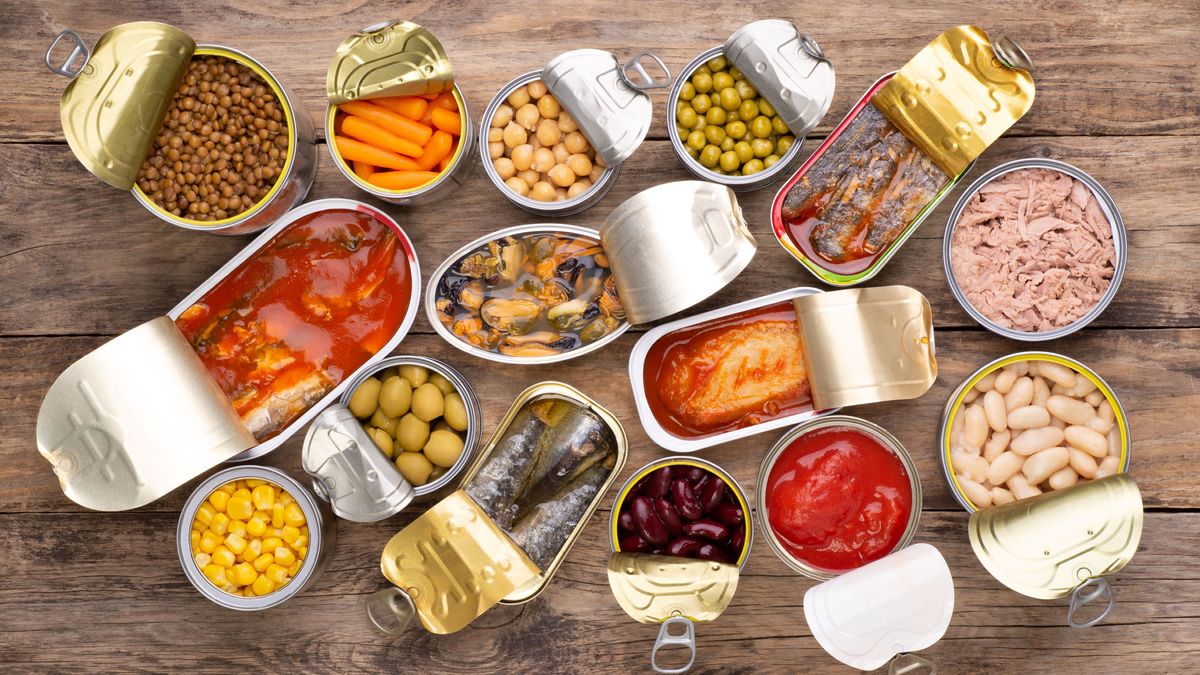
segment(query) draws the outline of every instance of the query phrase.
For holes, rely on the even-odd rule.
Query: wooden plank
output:
[[[0,658],[9,668],[63,671],[151,670],[392,671],[596,672],[644,671],[658,627],[636,624],[619,609],[606,582],[607,543],[604,512],[597,513],[546,592],[527,605],[495,608],[460,633],[437,637],[418,629],[392,641],[372,632],[362,610],[364,596],[386,585],[377,563],[383,545],[408,519],[404,515],[373,526],[338,521],[338,542],[325,571],[308,591],[266,614],[241,614],[212,605],[189,586],[179,567],[174,542],[176,519],[170,514],[0,515],[1,558],[6,579],[0,590],[3,635]],[[1129,672],[1186,672],[1196,664],[1195,634],[1200,628],[1200,599],[1195,592],[1194,542],[1200,533],[1197,514],[1147,514],[1142,550],[1126,568],[1112,576],[1118,602],[1112,616],[1100,627],[1084,630],[1065,627],[1066,600],[1038,601],[1001,587],[980,565],[967,543],[965,513],[926,513],[916,540],[935,544],[946,557],[955,578],[955,615],[943,640],[921,653],[947,672]],[[812,582],[788,570],[760,540],[744,568],[733,603],[717,621],[697,626],[699,673],[787,666],[809,672],[848,672],[818,647],[798,607]]]
[[[7,98],[0,112],[0,139],[28,141],[62,141],[57,102],[66,81],[41,67],[45,50],[59,30],[72,27],[92,41],[118,22],[152,18],[181,27],[200,42],[236,47],[256,57],[297,94],[305,110],[318,119],[325,107],[325,69],[338,43],[352,32],[394,16],[413,20],[433,30],[445,44],[472,109],[479,111],[513,75],[539,68],[562,51],[583,47],[607,49],[626,57],[642,49],[656,50],[676,73],[701,51],[722,43],[733,30],[752,19],[790,15],[776,3],[758,2],[709,6],[702,16],[683,16],[678,5],[657,0],[639,3],[637,13],[613,12],[611,4],[600,0],[540,5],[534,18],[525,4],[511,1],[489,3],[479,12],[460,2],[413,3],[388,9],[345,0],[295,7],[279,0],[198,5],[182,0],[158,1],[150,14],[143,10],[115,11],[109,4],[77,5],[61,0],[41,3],[31,12],[15,0],[5,0],[0,35],[7,47],[0,55],[0,84]],[[838,89],[826,130],[876,78],[901,66],[943,29],[971,19],[995,35],[1007,33],[1023,45],[1035,60],[1039,102],[1013,132],[1022,135],[1194,134],[1200,115],[1194,103],[1197,83],[1194,71],[1178,67],[1178,58],[1200,40],[1200,10],[1191,0],[1095,5],[1084,0],[1071,0],[1048,6],[1030,2],[998,3],[981,15],[975,3],[922,0],[892,11],[875,11],[859,3],[813,3],[791,19],[816,38],[837,69]],[[662,138],[666,93],[656,92],[656,135]],[[463,19],[479,16],[484,22]]]
[[[1200,508],[1192,474],[1179,468],[1190,466],[1200,437],[1192,412],[1200,406],[1200,329],[1181,330],[1107,330],[1073,336],[1057,342],[1049,348],[1084,361],[1106,378],[1128,409],[1134,443],[1131,472],[1138,479],[1146,505],[1155,508]],[[0,442],[0,512],[68,512],[81,510],[60,493],[50,468],[34,447],[36,416],[42,395],[56,376],[70,363],[103,342],[103,338],[0,339],[0,361],[12,375],[0,380],[0,398],[7,413],[5,433]],[[643,432],[632,398],[625,365],[636,336],[624,335],[597,356],[541,367],[491,364],[465,356],[434,335],[414,335],[404,341],[397,352],[423,355],[448,361],[469,377],[484,404],[485,434],[489,434],[517,394],[531,383],[555,378],[577,386],[615,412],[629,435],[631,449],[625,475],[664,453]],[[947,396],[965,377],[988,360],[1019,350],[1022,346],[977,330],[938,334],[937,345],[941,373],[935,386],[920,399],[852,408],[845,412],[876,421],[896,434],[915,459],[923,486],[925,505],[933,509],[957,509],[942,476],[936,453],[938,424]],[[782,432],[770,432],[702,451],[702,455],[727,469],[753,493],[761,455]],[[301,438],[293,438],[266,460],[299,473]],[[189,491],[183,488],[143,510],[177,512]]]
[[[206,236],[170,226],[149,214],[127,194],[106,187],[76,164],[64,145],[0,144],[0,221],[9,225],[0,232],[0,287],[0,335],[117,334],[166,311],[246,244],[247,238]],[[1027,139],[1004,138],[981,160],[974,175],[1010,159],[1040,155],[1066,160],[1092,173],[1114,195],[1129,229],[1130,259],[1120,294],[1093,327],[1157,326],[1177,327],[1200,326],[1200,279],[1193,270],[1200,255],[1200,222],[1194,209],[1177,207],[1179,196],[1190,192],[1191,177],[1200,173],[1200,156],[1175,138],[1107,137],[1103,138]],[[346,197],[373,202],[395,216],[413,239],[426,276],[449,254],[472,239],[504,226],[546,220],[518,209],[502,197],[477,166],[468,183],[438,208],[407,209],[379,202],[350,185],[324,154],[311,198]],[[906,283],[925,293],[935,309],[938,327],[975,326],[949,292],[940,262],[942,237],[949,212],[965,185],[961,186],[933,214],[871,285]],[[795,286],[820,284],[777,244],[770,229],[769,208],[778,186],[738,196],[760,249],[750,267],[728,287],[695,310],[713,308]],[[648,185],[690,178],[665,142],[649,142],[628,162],[611,193],[596,208],[559,221],[595,227],[622,201]],[[415,330],[430,331],[422,316]]]

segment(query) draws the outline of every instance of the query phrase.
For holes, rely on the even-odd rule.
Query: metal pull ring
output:
[[[1033,60],[1024,49],[1006,36],[1002,36],[993,43],[993,51],[1002,64],[1010,68],[1019,69],[1032,72],[1034,68]]]
[[[412,625],[416,614],[416,610],[411,595],[394,586],[390,586],[366,596],[365,607],[366,613],[372,625],[380,632],[389,637],[396,637],[402,634]]]
[[[813,58],[820,61],[828,62],[821,48],[815,39],[808,35],[799,35],[799,42],[801,50]]]
[[[696,653],[696,645],[693,621],[685,617],[677,616],[666,620],[661,624],[659,634],[652,650],[651,663],[653,670],[657,673],[668,675],[684,673],[690,670],[694,662]],[[689,651],[689,658],[684,666],[677,668],[664,668],[659,665],[657,659],[659,650],[666,646],[680,646],[685,646]],[[672,633],[672,626],[679,626],[683,628],[683,633]]]
[[[622,66],[620,70],[621,79],[629,86],[635,90],[644,91],[669,87],[673,80],[670,70],[662,59],[651,51],[644,51],[635,55]],[[648,72],[643,62],[648,57],[658,68],[666,79],[657,79]],[[638,81],[633,80],[630,70],[638,76]]]
[[[90,58],[90,51],[87,47],[82,36],[73,30],[67,29],[59,33],[48,48],[44,57],[44,63],[51,72],[71,78],[75,78],[86,66]],[[55,65],[52,59],[53,52],[64,39],[71,41],[71,50],[67,58],[59,65]],[[81,55],[83,58],[76,67],[72,67]]]
[[[917,673],[928,673],[928,675],[936,675],[937,671],[936,665],[930,660],[912,653],[903,653],[895,656],[889,663],[889,675],[914,675]]]
[[[1089,579],[1077,588],[1071,595],[1067,618],[1067,624],[1073,628],[1085,628],[1093,626],[1104,620],[1111,612],[1115,604],[1115,598],[1109,582],[1104,577],[1094,577]],[[1105,601],[1106,605],[1098,615],[1089,621],[1078,621],[1076,615],[1082,607],[1102,599]]]

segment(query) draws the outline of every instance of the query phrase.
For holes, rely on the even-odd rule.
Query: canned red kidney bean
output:
[[[720,476],[699,467],[677,465],[659,468],[634,485],[618,507],[618,545],[621,551],[654,553],[671,556],[729,562],[737,560],[745,544],[745,516],[734,493]]]

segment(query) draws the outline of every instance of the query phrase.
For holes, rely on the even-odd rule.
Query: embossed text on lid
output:
[[[436,37],[420,25],[406,21],[391,21],[369,27],[349,37],[340,44],[327,71],[326,92],[332,104],[384,96],[405,96],[440,93],[452,87],[453,74],[449,59],[443,47]]]
[[[835,73],[832,65],[812,38],[801,34],[795,25],[787,21],[772,19],[753,22],[735,31],[725,43],[725,54],[774,108],[795,135],[802,138],[820,122],[830,107],[835,87]]]

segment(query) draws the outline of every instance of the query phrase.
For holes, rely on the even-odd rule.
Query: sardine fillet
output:
[[[323,372],[314,372],[290,387],[275,393],[241,414],[242,421],[254,436],[259,440],[263,439],[279,430],[283,424],[317,403],[333,388],[334,384]]]
[[[608,461],[594,466],[581,474],[553,501],[544,502],[526,511],[512,529],[510,534],[514,542],[544,571],[567,542],[572,532],[596,497],[602,485],[612,470],[613,462]]]

